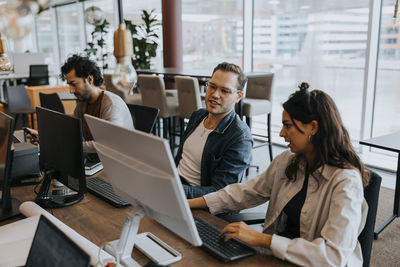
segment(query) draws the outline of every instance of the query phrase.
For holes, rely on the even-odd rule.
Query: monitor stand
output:
[[[155,263],[161,265],[167,265],[181,260],[181,254],[152,234],[148,232],[137,234],[140,223],[140,221],[144,215],[144,211],[143,208],[139,208],[128,213],[121,233],[120,239],[110,242],[116,249],[118,254],[118,258],[111,246],[105,246],[105,250],[112,255],[119,259],[122,266],[129,267],[134,267],[141,266],[131,257],[133,248],[134,246],[149,258]]]
[[[70,206],[75,204],[79,202],[83,199],[84,195],[69,189],[64,189],[54,190],[50,191],[50,185],[54,175],[58,173],[55,171],[47,171],[45,175],[44,174],[44,179],[36,198],[35,202],[42,207],[47,208],[57,208]]]
[[[13,217],[20,215],[19,207],[21,204],[22,203],[18,200],[10,197],[9,202],[10,200],[9,205],[5,204],[6,203],[1,203],[0,214],[0,221],[7,220]],[[9,207],[4,207],[4,206],[8,206]]]

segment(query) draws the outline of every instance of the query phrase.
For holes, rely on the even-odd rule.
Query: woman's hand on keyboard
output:
[[[260,246],[270,248],[272,237],[271,235],[258,232],[245,223],[243,222],[235,222],[227,225],[222,229],[221,234],[222,235],[226,234],[224,239],[226,241],[232,238],[235,238],[245,242],[246,243],[253,246]]]

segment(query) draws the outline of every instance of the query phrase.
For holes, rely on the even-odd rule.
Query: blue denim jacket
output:
[[[253,142],[250,130],[246,124],[240,120],[238,116],[233,109],[219,124],[215,130],[210,133],[205,144],[202,156],[201,169],[201,186],[195,186],[183,185],[187,198],[193,198],[200,197],[208,193],[216,191],[224,187],[229,184],[240,182],[243,173],[249,166],[252,158],[251,153]],[[175,160],[177,167],[182,157],[183,144],[196,128],[208,114],[207,109],[200,109],[192,113],[192,114],[185,132]]]

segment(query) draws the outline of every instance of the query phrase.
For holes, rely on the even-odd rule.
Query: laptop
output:
[[[81,248],[76,244],[63,232],[48,219],[41,214],[38,224],[32,243],[25,267],[35,267],[39,266],[44,267],[68,267],[72,266],[77,267],[90,267],[90,256]]]

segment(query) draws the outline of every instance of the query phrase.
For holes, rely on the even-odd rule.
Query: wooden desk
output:
[[[31,99],[32,105],[34,109],[38,106],[40,106],[40,100],[39,93],[44,93],[48,94],[55,93],[60,93],[69,92],[69,86],[60,85],[58,86],[33,86],[27,87],[27,91]],[[76,102],[74,101],[66,100],[62,100],[65,110],[66,114],[73,114],[74,108],[75,110]],[[37,128],[36,117],[34,115],[35,127],[33,128]]]
[[[382,232],[392,221],[400,216],[400,132],[396,132],[396,133],[360,141],[360,144],[369,146],[398,153],[398,161],[396,179],[395,195],[394,196],[393,212],[391,216],[381,225],[377,229],[374,234],[374,238],[377,239],[380,232]]]
[[[52,210],[53,215],[89,240],[98,245],[105,241],[110,241],[118,239],[124,223],[126,213],[133,208],[129,207],[123,208],[115,208],[107,203],[92,195],[87,193],[81,202],[73,206]],[[151,232],[157,236],[182,254],[182,260],[172,265],[174,266],[221,266],[223,264],[208,254],[200,248],[193,246],[164,227],[146,215],[142,220],[139,228],[139,232]],[[240,260],[229,263],[229,266],[295,266],[289,263],[284,262],[272,256],[260,255],[256,255]],[[33,200],[35,196],[33,190],[35,186],[13,187],[11,193],[13,197],[23,201]],[[193,213],[207,221],[221,228],[226,224],[226,222],[202,210],[194,210]],[[135,249],[132,254],[134,259],[143,265],[149,261],[147,257]],[[24,218],[20,216],[12,220],[7,221],[7,223]],[[0,225],[5,225],[3,221]]]

